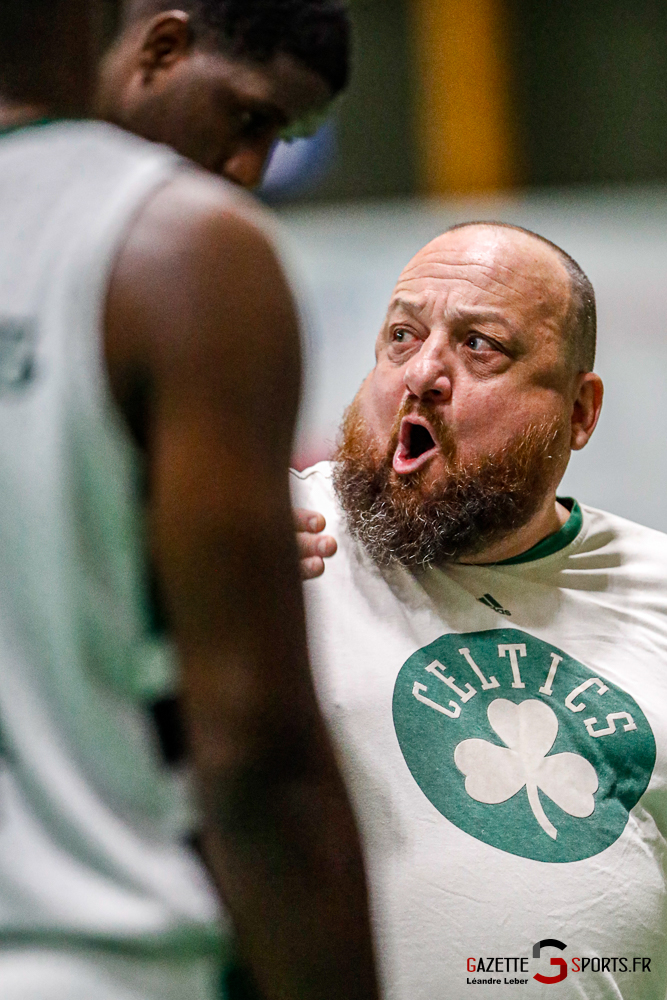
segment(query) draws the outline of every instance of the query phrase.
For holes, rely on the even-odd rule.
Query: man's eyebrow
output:
[[[493,322],[505,327],[511,336],[519,336],[519,330],[513,322],[505,315],[500,310],[460,306],[455,306],[449,315],[455,320],[467,322]],[[415,301],[397,295],[390,303],[387,315],[390,316],[393,311],[401,309],[418,319],[423,308]]]
[[[492,309],[456,307],[452,311],[454,318],[460,320],[468,322],[493,322],[505,327],[511,335],[518,335],[519,331],[515,324],[505,315],[501,311]]]
[[[391,300],[388,310],[388,314],[397,309],[402,309],[416,317],[422,311],[422,307],[415,302],[408,299],[397,296]]]

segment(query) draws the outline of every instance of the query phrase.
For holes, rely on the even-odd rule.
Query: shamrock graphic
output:
[[[541,828],[555,841],[558,832],[544,812],[539,797],[539,789],[570,815],[581,818],[592,815],[595,808],[594,794],[598,788],[598,778],[595,768],[581,755],[569,752],[547,756],[558,734],[558,720],[553,710],[541,700],[530,699],[517,704],[505,699],[496,699],[489,705],[487,713],[490,725],[507,746],[501,747],[482,739],[467,739],[457,745],[454,755],[455,764],[466,777],[465,788],[468,795],[477,801],[489,804],[502,803],[516,794],[525,786],[532,811]]]

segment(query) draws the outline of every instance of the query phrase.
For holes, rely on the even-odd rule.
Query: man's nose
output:
[[[260,183],[271,148],[271,144],[263,144],[244,147],[235,151],[225,162],[222,175],[227,179],[245,188],[253,188]]]
[[[430,346],[427,341],[422,348],[406,365],[404,381],[409,392],[420,399],[430,396],[439,400],[444,401],[450,398],[452,390],[451,375],[450,368],[442,350]]]

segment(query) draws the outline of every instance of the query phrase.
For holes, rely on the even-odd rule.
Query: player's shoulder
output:
[[[171,149],[139,138],[105,122],[83,121],[34,122],[0,137],[0,174],[4,199],[20,205],[24,216],[36,211],[57,223],[74,238],[88,238],[89,234],[114,234],[116,224],[123,228],[144,202],[182,170],[182,159]]]
[[[80,186],[89,175],[99,179],[126,169],[138,173],[160,167],[163,173],[161,184],[156,184],[144,206],[146,210],[137,215],[133,226],[145,229],[153,225],[185,234],[203,226],[237,225],[267,234],[275,227],[268,212],[250,195],[231,183],[199,168],[167,146],[147,140],[108,123],[90,120],[68,121],[64,120],[34,124],[10,134],[0,146],[1,153],[7,157],[18,155],[25,161],[34,163],[37,170],[47,157],[50,171],[57,165],[70,172],[73,183]]]
[[[277,283],[272,280],[279,272],[279,260],[275,251],[266,211],[249,195],[230,183],[214,176],[187,161],[180,161],[180,167],[152,191],[128,228],[116,262],[113,285],[153,304],[153,287],[173,285],[176,275],[183,295],[191,302],[214,300],[217,294],[229,295],[235,288],[233,275],[242,274],[246,284],[253,282],[258,295]],[[261,275],[263,280],[257,284],[257,275]]]
[[[277,258],[273,223],[269,214],[252,196],[230,183],[184,161],[163,186],[158,186],[135,219],[129,235],[127,249],[137,249],[144,261],[149,255],[158,267],[184,262],[193,254],[199,272],[206,271],[207,255],[211,255],[213,265],[220,253],[226,260],[236,247],[247,257],[257,256],[255,273],[261,273],[267,255],[274,262]]]
[[[87,173],[91,162],[97,171],[104,169],[105,164],[119,160],[134,161],[139,159],[156,158],[177,161],[181,159],[173,150],[144,139],[108,123],[91,120],[43,120],[17,128],[3,136],[0,151],[5,158],[22,157],[44,167],[45,163],[40,157],[48,157],[49,170],[60,162],[72,161],[78,165],[77,176]]]
[[[605,552],[611,562],[620,568],[643,570],[644,575],[648,570],[652,576],[657,575],[667,579],[667,535],[663,532],[640,524],[615,514],[582,504],[581,507],[584,519],[584,530],[582,539],[576,553],[580,559]]]

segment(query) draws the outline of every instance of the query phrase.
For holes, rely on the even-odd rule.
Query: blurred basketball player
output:
[[[349,16],[343,0],[182,0],[177,5],[167,0],[127,0],[119,34],[102,64],[97,102],[99,116],[151,140],[166,143],[209,170],[247,188],[258,184],[271,148],[280,134],[298,134],[316,127],[321,112],[348,81],[350,32]]]
[[[182,0],[176,10],[169,0],[130,0],[124,5],[120,31],[102,63],[96,111],[102,117],[144,137],[170,145],[199,164],[246,188],[257,186],[273,143],[286,129],[291,104],[289,89],[300,83],[310,91],[312,105],[329,100],[345,87],[348,77],[349,19],[343,0]],[[302,576],[309,579],[324,572],[324,559],[337,551],[335,539],[320,534],[326,525],[321,513],[297,509],[295,515]],[[317,116],[299,124],[298,135],[317,125]]]
[[[90,0],[6,0],[0,7],[0,367],[0,990],[3,1000],[206,1000],[216,994],[216,963],[223,949],[216,898],[187,840],[197,825],[183,788],[182,751],[169,717],[179,690],[186,708],[186,743],[199,782],[202,840],[218,890],[224,896],[260,989],[269,998],[371,998],[376,995],[361,861],[354,824],[314,698],[307,664],[298,573],[285,475],[298,392],[298,334],[292,300],[261,221],[241,195],[172,154],[104,124],[63,119],[84,112],[92,49],[88,27],[96,11]],[[284,125],[319,108],[329,95],[299,62],[293,72],[281,62]],[[168,624],[166,636],[154,627],[150,562]]]

